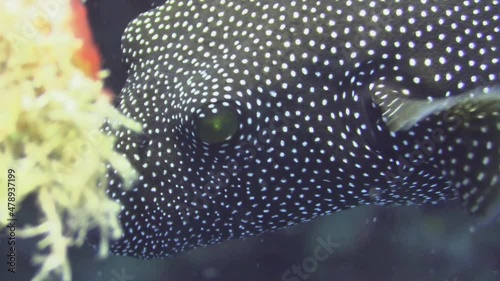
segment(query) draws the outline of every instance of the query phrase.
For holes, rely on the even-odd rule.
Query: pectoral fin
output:
[[[420,121],[424,119],[430,115],[439,113],[450,109],[458,105],[468,103],[479,103],[483,101],[487,103],[491,102],[496,103],[500,101],[500,86],[492,88],[480,88],[457,96],[445,98],[437,98],[426,100],[411,98],[407,90],[390,85],[379,83],[371,83],[370,90],[373,100],[381,107],[386,124],[389,129],[394,132],[399,131],[406,131],[413,127]]]

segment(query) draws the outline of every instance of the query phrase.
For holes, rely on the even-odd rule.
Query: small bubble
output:
[[[202,275],[208,280],[212,280],[218,277],[219,276],[219,272],[216,268],[212,267],[208,267],[203,270]]]

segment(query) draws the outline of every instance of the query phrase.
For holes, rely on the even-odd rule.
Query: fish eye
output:
[[[196,117],[194,119],[194,127],[195,133],[200,140],[210,145],[223,143],[229,141],[237,132],[240,126],[239,115],[234,105],[227,102],[219,102],[206,105],[197,111]]]

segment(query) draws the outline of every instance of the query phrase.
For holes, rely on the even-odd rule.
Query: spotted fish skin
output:
[[[120,97],[119,110],[143,124],[142,133],[106,127],[108,132],[119,137],[115,148],[128,157],[141,175],[131,191],[123,191],[121,177],[109,166],[109,195],[122,205],[121,219],[125,235],[111,247],[115,254],[147,258],[165,257],[187,250],[289,226],[341,210],[368,204],[382,205],[435,203],[459,197],[472,213],[494,193],[499,171],[499,127],[496,88],[500,79],[500,54],[499,1],[361,1],[219,1],[170,1],[141,15],[130,23],[123,36],[122,44],[125,60],[130,66],[129,75]],[[238,128],[226,141],[210,144],[200,138],[196,122],[204,112],[213,108],[230,110],[238,116]]]

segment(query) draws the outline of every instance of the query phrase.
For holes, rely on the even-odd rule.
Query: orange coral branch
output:
[[[70,26],[72,29],[75,36],[82,41],[82,45],[78,51],[74,55],[72,59],[73,64],[82,70],[85,74],[94,79],[97,79],[101,66],[101,58],[97,47],[93,38],[90,26],[87,19],[87,11],[81,0],[72,0],[71,4],[73,13],[71,20]]]

